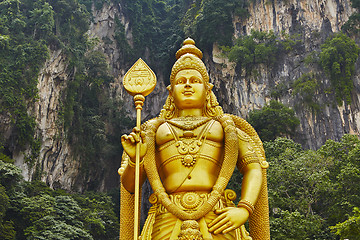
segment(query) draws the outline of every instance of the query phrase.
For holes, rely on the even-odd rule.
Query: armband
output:
[[[248,154],[250,155],[243,156],[241,159],[241,163],[239,165],[239,171],[242,172],[243,168],[252,163],[259,163],[259,158],[255,155],[257,154]]]

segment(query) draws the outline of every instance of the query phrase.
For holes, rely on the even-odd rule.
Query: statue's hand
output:
[[[147,149],[147,144],[145,141],[145,137],[144,133],[139,130],[136,126],[129,135],[122,135],[121,140],[121,142],[125,152],[126,152],[132,161],[134,161],[136,153],[136,145],[139,141],[141,143],[140,152],[140,159],[142,159],[146,153]]]
[[[231,231],[239,227],[244,224],[247,220],[249,216],[249,211],[244,208],[231,207],[227,207],[227,208],[216,210],[215,211],[216,214],[219,214],[219,216],[215,218],[212,222],[209,223],[208,228],[209,226],[209,231],[214,233],[215,234],[221,233],[221,232],[225,234],[226,233]]]

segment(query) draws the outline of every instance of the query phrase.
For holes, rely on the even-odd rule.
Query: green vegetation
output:
[[[351,2],[352,7],[356,9],[356,11],[350,16],[348,20],[342,27],[342,31],[343,31],[348,34],[353,35],[359,33],[360,29],[360,11],[359,13],[360,7],[360,1],[358,0],[350,0]]]
[[[84,13],[80,5],[75,1],[34,1],[26,0],[22,1],[16,0],[9,0],[0,2],[0,49],[0,66],[1,70],[0,75],[0,114],[9,116],[13,125],[15,130],[13,134],[16,145],[23,148],[30,145],[31,152],[27,157],[27,162],[33,167],[39,152],[39,141],[34,138],[36,125],[34,117],[28,114],[29,106],[33,105],[37,98],[37,80],[40,69],[47,58],[49,53],[48,47],[53,48],[61,47],[66,51],[69,56],[79,56],[85,52],[87,46],[79,47],[80,39],[85,39],[83,36],[87,28],[89,15]],[[77,50],[83,49],[82,53]]]
[[[342,238],[346,236],[350,238],[359,230],[360,222],[353,219],[358,219],[358,212],[355,211],[353,216],[346,218],[360,203],[360,188],[357,183],[360,179],[360,141],[356,135],[345,135],[340,142],[329,140],[317,151],[309,150],[303,150],[300,145],[289,139],[281,138],[268,142],[264,142],[266,156],[270,166],[268,170],[268,178],[271,231],[272,239],[337,239],[328,226],[337,226],[331,228]]]
[[[247,120],[255,129],[259,135],[262,141],[269,141],[281,136],[294,136],[296,128],[300,123],[295,114],[293,110],[285,106],[281,103],[273,100],[268,104],[261,109],[250,112]]]
[[[270,68],[275,66],[278,61],[279,54],[293,50],[301,42],[298,35],[294,35],[290,36],[286,34],[282,33],[282,40],[277,37],[272,31],[266,32],[252,30],[250,35],[242,36],[236,39],[234,46],[231,44],[226,46],[232,46],[232,47],[224,47],[222,48],[225,53],[228,57],[230,61],[235,62],[240,70],[245,70],[247,75],[253,74],[255,66],[259,64],[263,64]]]
[[[251,75],[254,68],[257,64],[264,64],[269,67],[276,63],[277,55],[279,51],[278,45],[279,43],[276,39],[275,33],[271,32],[267,33],[258,31],[252,31],[250,35],[241,37],[237,39],[235,45],[230,48],[227,47],[223,48],[228,56],[229,60],[236,63],[241,70],[245,70],[247,75],[249,74]]]
[[[286,81],[281,81],[273,87],[270,94],[273,99],[278,100],[287,93],[289,88],[285,82]]]
[[[247,1],[234,1],[217,0],[203,1],[199,0],[195,1],[182,0],[174,1],[165,1],[155,0],[151,1],[135,0],[124,0],[126,11],[131,23],[130,27],[133,35],[133,48],[129,49],[126,42],[122,24],[117,24],[119,28],[116,37],[118,45],[125,47],[126,54],[135,59],[150,51],[149,57],[150,64],[162,70],[170,68],[174,61],[174,55],[185,36],[192,37],[197,42],[197,46],[204,50],[209,50],[215,42],[221,45],[232,45],[232,39],[234,32],[232,24],[232,19],[235,15],[244,18],[248,16],[246,8]]]
[[[36,181],[30,182],[22,181],[21,170],[14,166],[13,164],[0,161],[0,239],[8,240],[17,239],[56,239],[60,240],[81,239],[102,239],[106,240],[118,238],[118,220],[114,204],[115,200],[108,195],[103,193],[95,193],[89,192],[83,195],[75,194],[68,194],[63,191],[54,191],[41,182]]]
[[[243,0],[240,1],[236,0],[214,0],[200,1],[198,0],[193,2],[182,21],[186,35],[192,36],[198,42],[198,46],[203,50],[207,50],[212,48],[213,43],[217,42],[219,45],[230,46],[232,45],[232,40],[234,32],[232,22],[235,15],[241,18],[248,18],[247,5],[247,1]]]
[[[37,99],[37,75],[42,64],[48,56],[48,51],[44,41],[37,39],[37,36],[42,35],[46,36],[45,31],[52,23],[43,24],[47,19],[47,14],[52,15],[52,9],[47,5],[32,8],[28,5],[23,6],[20,1],[14,0],[0,1],[0,99],[0,114],[6,115],[11,118],[11,123],[15,129],[14,135],[16,143],[20,148],[24,148],[27,144],[34,145],[34,129],[36,124],[34,118],[27,113],[28,106],[34,103]],[[44,11],[41,15],[42,10]],[[43,17],[38,16],[39,14]]]
[[[338,33],[326,40],[324,44],[321,45],[321,51],[319,55],[320,63],[325,72],[330,78],[330,80],[335,97],[338,104],[341,105],[343,101],[348,104],[352,103],[351,102],[351,92],[353,88],[353,82],[352,78],[355,71],[355,63],[358,58],[360,48],[356,45],[355,41],[351,39],[342,33]]]
[[[183,32],[180,26],[180,22],[185,10],[185,1],[165,1],[155,0],[151,1],[135,0],[124,0],[125,8],[127,12],[127,16],[130,20],[131,25],[130,26],[133,37],[133,46],[131,53],[134,59],[131,64],[139,57],[146,55],[150,56],[148,60],[152,68],[154,67],[161,70],[168,68],[173,61],[174,55],[184,38]],[[118,23],[119,29],[117,39],[118,44],[122,42],[124,45],[124,36],[121,27]]]
[[[348,217],[346,221],[339,223],[334,226],[330,227],[336,234],[340,236],[342,240],[345,239],[358,239],[360,235],[360,211],[358,207],[355,207],[353,211],[353,215]]]
[[[97,179],[104,177],[99,169],[103,169],[105,164],[121,156],[121,145],[120,140],[122,129],[133,125],[131,121],[125,117],[122,111],[122,103],[111,98],[105,97],[110,93],[106,91],[109,87],[109,83],[113,81],[113,77],[109,75],[108,65],[102,52],[92,51],[86,54],[81,60],[81,64],[77,64],[77,71],[73,80],[68,83],[63,109],[64,125],[65,129],[68,134],[67,139],[71,145],[74,153],[81,162],[82,176],[93,181],[89,183],[89,189],[97,189],[99,182]],[[106,124],[112,127],[112,131],[106,131]]]
[[[304,74],[292,84],[293,90],[292,95],[295,96],[299,96],[301,99],[301,103],[303,103],[297,107],[303,106],[308,107],[312,110],[316,111],[320,110],[320,106],[316,101],[316,99],[315,94],[319,87],[319,84],[317,78],[314,73],[310,72],[311,73],[306,73]]]

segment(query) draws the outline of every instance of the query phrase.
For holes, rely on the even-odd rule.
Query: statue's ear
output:
[[[171,89],[172,91],[171,85],[169,85],[166,87],[169,92],[170,95],[171,93]]]
[[[210,91],[211,91],[214,86],[213,84],[209,83],[208,82],[208,87]]]

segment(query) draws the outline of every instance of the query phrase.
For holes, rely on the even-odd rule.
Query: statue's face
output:
[[[178,72],[175,77],[174,82],[172,89],[172,94],[176,107],[180,109],[199,109],[203,107],[206,101],[206,89],[205,84],[201,75],[197,70],[191,69],[186,69]]]

